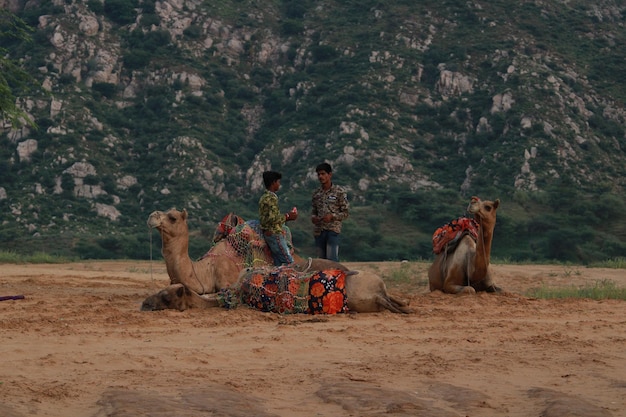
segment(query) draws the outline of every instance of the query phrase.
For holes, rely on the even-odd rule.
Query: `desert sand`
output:
[[[581,286],[608,279],[626,287],[626,270],[549,265],[493,265],[496,280],[506,293],[457,296],[427,291],[427,262],[347,263],[354,269],[373,269],[383,276],[391,293],[408,300],[415,311],[407,316],[388,312],[326,316],[286,315],[259,312],[247,308],[145,312],[139,310],[144,298],[170,283],[162,261],[97,261],[65,264],[0,265],[0,296],[24,295],[24,299],[0,301],[0,358],[0,416],[80,417],[127,416],[269,416],[302,417],[325,416],[546,416],[626,416],[626,302],[611,300],[598,301],[579,299],[541,300],[527,296],[528,289],[543,286]]]

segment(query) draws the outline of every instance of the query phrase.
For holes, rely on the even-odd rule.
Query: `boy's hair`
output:
[[[328,173],[332,173],[332,168],[330,164],[325,162],[320,164],[316,167],[316,172],[323,171],[324,171]]]
[[[263,172],[263,178],[264,184],[266,189],[270,187],[274,182],[281,179],[282,178],[282,174],[278,172],[272,171],[267,171]]]

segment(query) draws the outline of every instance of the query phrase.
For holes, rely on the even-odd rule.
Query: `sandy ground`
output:
[[[388,312],[330,316],[280,315],[247,309],[140,312],[141,300],[169,283],[163,263],[157,262],[93,262],[52,265],[0,265],[0,296],[25,295],[24,299],[0,302],[0,416],[85,417],[118,416],[279,416],[299,417],[326,416],[546,416],[626,416],[626,301],[540,300],[526,296],[529,287],[583,285],[607,279],[626,287],[626,270],[527,265],[494,265],[496,280],[508,293],[496,295],[455,296],[427,292],[426,263],[347,264],[356,269],[374,269],[384,276],[390,292],[409,300],[416,312],[403,316]]]

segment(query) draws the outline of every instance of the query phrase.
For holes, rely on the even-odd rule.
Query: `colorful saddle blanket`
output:
[[[214,243],[225,238],[238,255],[243,258],[244,266],[251,267],[260,261],[272,263],[272,254],[270,249],[264,240],[259,220],[250,220],[246,221],[233,213],[229,213],[218,224],[214,233],[213,238]],[[293,254],[294,248],[292,242],[292,235],[288,226],[283,225],[283,233],[286,239],[288,247]],[[211,249],[198,259],[201,260],[211,255]],[[258,255],[259,251],[264,254],[265,259],[258,259],[254,257]]]
[[[261,311],[281,313],[332,314],[348,312],[345,284],[346,275],[344,271],[334,270],[328,270],[305,273],[300,272],[288,266],[268,267],[250,269],[243,274],[237,287],[220,291],[219,297],[224,307],[229,308],[234,308],[241,303],[245,304]]]
[[[466,217],[460,217],[440,227],[434,232],[432,239],[434,253],[438,254],[444,251],[455,247],[455,246],[463,235],[468,234],[476,241],[478,233],[478,223],[473,219]]]

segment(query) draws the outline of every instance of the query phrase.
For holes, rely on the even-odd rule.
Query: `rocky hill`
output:
[[[260,0],[185,1],[91,0],[0,0],[0,7],[10,10],[33,27],[33,43],[2,42],[12,59],[19,61],[42,87],[18,102],[39,128],[3,126],[0,139],[1,246],[16,251],[62,251],[86,257],[146,257],[148,252],[145,220],[152,209],[188,208],[198,234],[195,247],[202,248],[215,223],[231,209],[252,218],[262,189],[261,172],[270,168],[284,174],[281,198],[285,209],[297,204],[303,216],[293,227],[297,246],[310,250],[310,229],[306,218],[311,191],[317,186],[313,167],[324,159],[334,164],[336,181],[348,189],[354,214],[347,224],[342,254],[353,261],[429,257],[431,232],[442,223],[462,214],[469,195],[503,200],[494,246],[495,255],[517,259],[553,259],[585,261],[622,256],[626,247],[626,163],[626,86],[623,82],[626,52],[626,6],[617,0],[603,0],[590,4],[583,0],[478,1]]]

